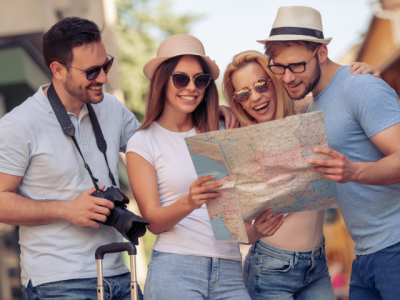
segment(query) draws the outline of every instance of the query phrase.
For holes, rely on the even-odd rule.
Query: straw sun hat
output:
[[[280,7],[270,33],[269,37],[263,40],[257,40],[257,42],[264,44],[269,41],[292,41],[296,40],[305,41],[309,41],[328,45],[333,38],[324,38],[322,26],[321,14],[316,10],[312,8],[303,6],[290,6],[288,7]]]
[[[193,55],[202,57],[208,66],[210,70],[211,76],[215,81],[218,77],[220,72],[218,67],[215,62],[205,55],[204,45],[196,38],[190,35],[180,34],[169,37],[162,42],[159,47],[157,51],[157,57],[151,60],[144,66],[143,71],[145,75],[148,79],[151,79],[154,73],[159,66],[165,61],[170,58],[182,55]]]

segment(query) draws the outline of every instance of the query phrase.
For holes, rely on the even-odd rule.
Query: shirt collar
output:
[[[45,111],[49,113],[54,114],[54,112],[46,95],[43,90],[49,86],[49,84],[47,84],[39,87],[38,91],[33,96],[36,100],[42,107]],[[83,105],[79,115],[80,118],[89,113],[88,112],[88,111],[86,103],[83,104],[85,105]],[[73,113],[68,112],[69,115]]]

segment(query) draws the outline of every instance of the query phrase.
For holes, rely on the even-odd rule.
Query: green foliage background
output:
[[[172,3],[168,0],[117,0],[118,23],[117,40],[122,83],[126,104],[127,107],[135,114],[139,121],[143,121],[145,106],[145,98],[149,81],[144,75],[142,70],[144,66],[148,61],[156,56],[157,48],[162,41],[170,35],[179,34],[189,34],[192,23],[203,18],[203,16],[191,14],[177,15],[172,12]]]

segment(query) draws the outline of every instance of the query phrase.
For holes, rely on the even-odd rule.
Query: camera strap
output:
[[[54,88],[52,83],[49,88],[47,93],[49,102],[65,135],[72,139],[76,147],[84,162],[84,165],[88,172],[96,189],[99,190],[98,183],[97,185],[98,180],[94,176],[90,168],[85,160],[75,137],[75,128],[71,121],[69,116],[57,93]],[[99,123],[97,117],[91,104],[86,103],[88,110],[89,116],[95,135],[97,146],[99,150],[103,153],[109,172],[109,176],[113,185],[113,186],[117,186],[113,175],[109,166],[106,153],[107,145],[105,140]]]

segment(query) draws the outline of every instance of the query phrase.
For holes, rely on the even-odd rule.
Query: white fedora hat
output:
[[[215,80],[218,78],[220,70],[219,69],[215,62],[205,55],[204,47],[200,40],[190,35],[182,34],[178,34],[167,38],[161,43],[157,51],[157,57],[151,60],[144,66],[143,71],[145,75],[148,79],[151,79],[154,73],[159,66],[165,61],[170,58],[182,55],[193,55],[202,57],[210,69],[211,76]]]
[[[316,10],[312,8],[303,6],[289,6],[287,7],[280,7],[270,33],[269,37],[263,40],[257,40],[257,42],[264,44],[270,41],[293,41],[291,40],[309,41],[328,45],[333,38],[324,38],[322,26],[321,14]]]

